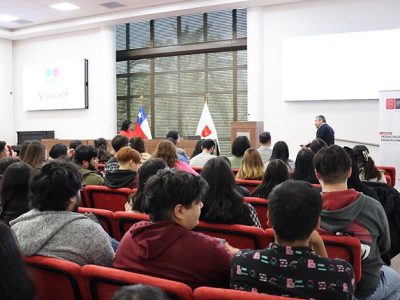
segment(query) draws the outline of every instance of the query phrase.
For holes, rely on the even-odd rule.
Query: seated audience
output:
[[[291,179],[297,180],[301,180],[306,181],[313,184],[319,184],[318,180],[315,175],[315,172],[313,164],[313,159],[314,155],[312,151],[308,149],[301,149],[298,153],[296,157],[295,164],[295,168],[293,173],[291,177]]]
[[[269,204],[268,219],[275,232],[275,242],[270,244],[266,249],[258,250],[239,250],[232,263],[230,285],[233,289],[264,293],[282,296],[309,299],[353,299],[354,287],[354,273],[351,265],[344,260],[328,259],[323,241],[316,231],[319,227],[322,204],[320,193],[305,182],[289,180],[275,187],[271,194]]]
[[[194,149],[190,157],[191,158],[192,158],[201,153],[202,151],[202,145],[204,141],[204,139],[201,139],[197,141]]]
[[[10,222],[11,227],[15,233],[23,256],[39,255],[68,260],[80,265],[91,264],[106,266],[111,266],[114,257],[114,253],[109,237],[102,227],[83,214],[76,213],[80,203],[80,190],[82,183],[82,177],[75,165],[69,162],[55,160],[47,163],[39,168],[35,169],[30,182],[31,198],[31,205],[33,209]]]
[[[61,143],[56,143],[58,144],[53,145],[49,153],[50,158],[54,160],[55,159],[61,159],[65,160],[67,157],[67,153],[68,151],[67,146]]]
[[[94,145],[96,149],[97,149],[99,153],[98,157],[99,163],[106,163],[109,159],[113,157],[111,153],[109,152],[108,151],[108,143],[106,139],[102,138],[97,138],[99,139],[94,140]]]
[[[12,231],[8,226],[0,222],[0,295],[0,299],[9,300],[33,300],[37,299],[35,296],[35,286],[23,260],[19,249],[18,244]]]
[[[323,140],[319,138],[317,138],[312,141],[312,142],[307,145],[306,144],[306,148],[308,148],[312,151],[314,155],[322,148],[327,146],[326,142]]]
[[[116,154],[122,147],[124,147],[128,146],[129,142],[128,138],[125,136],[121,135],[117,135],[112,139],[111,143],[113,148]],[[115,171],[119,168],[119,165],[117,160],[114,156],[107,161],[107,162],[104,167],[105,174],[114,172]]]
[[[0,199],[1,207],[0,220],[4,221],[7,225],[11,221],[30,210],[29,205],[29,200],[28,196],[29,192],[29,182],[33,168],[31,166],[23,162],[16,162],[8,167],[5,172],[1,183],[0,192]]]
[[[29,144],[27,148],[23,158],[22,161],[32,166],[33,168],[41,166],[46,159],[46,150],[45,146],[38,141],[34,140]]]
[[[262,160],[264,164],[268,162],[270,158],[272,153],[271,144],[271,136],[269,132],[264,132],[259,135],[259,141],[261,145],[259,149],[258,147],[258,150],[262,158]]]
[[[179,160],[185,163],[189,164],[189,160],[184,150],[180,148],[178,148],[178,145],[181,139],[180,135],[179,135],[178,131],[169,131],[166,136],[166,139],[170,140],[176,146],[176,150]]]
[[[282,160],[277,159],[275,160],[271,160],[268,165],[266,170],[261,184],[255,189],[251,195],[251,197],[257,197],[261,198],[268,199],[270,193],[274,187],[285,181],[289,178],[289,174],[287,166]]]
[[[5,157],[7,158],[0,159],[0,183],[2,179],[4,173],[8,167],[12,164],[21,161],[18,158],[14,157]]]
[[[113,296],[111,300],[167,300],[167,297],[163,290],[157,287],[148,285],[136,284],[134,285],[124,286],[117,290],[117,292]]]
[[[219,239],[208,236],[201,233],[191,231],[198,223],[202,205],[202,197],[207,188],[207,183],[200,177],[189,173],[170,170],[160,170],[157,174],[151,177],[146,184],[145,190],[146,200],[146,210],[149,214],[151,222],[145,221],[134,224],[122,239],[118,248],[114,262],[112,267],[183,282],[193,287],[204,286],[212,286],[227,287],[228,283],[231,260],[231,255],[225,248],[225,244]]]
[[[1,159],[5,158],[9,156],[8,153],[7,145],[5,141],[0,141],[0,159]]]
[[[126,211],[134,211],[142,213],[146,212],[144,207],[145,203],[145,196],[144,191],[145,185],[148,179],[152,176],[156,174],[158,170],[165,169],[167,168],[167,164],[163,159],[159,158],[152,158],[142,164],[138,172],[138,185],[137,192],[130,196],[126,206],[125,207]]]
[[[233,142],[231,148],[231,150],[232,156],[228,157],[231,163],[231,168],[235,168],[236,169],[240,168],[241,163],[243,158],[243,156],[246,150],[251,147],[249,139],[245,136],[238,136]]]
[[[111,188],[122,188],[124,187],[132,189],[136,187],[136,179],[137,173],[140,163],[141,156],[137,151],[129,147],[123,147],[117,152],[115,157],[117,158],[119,165],[119,169],[112,173],[105,174],[104,186],[105,185]]]
[[[119,135],[121,135],[126,137],[129,139],[134,137],[134,131],[132,130],[134,127],[134,125],[132,121],[130,120],[124,120],[121,125],[121,129],[119,133]]]
[[[215,148],[215,142],[211,139],[205,139],[205,141],[204,139],[201,147],[202,151],[202,152],[195,156],[190,159],[190,166],[193,167],[202,167],[204,166],[206,162],[215,157],[217,156],[213,155]]]
[[[239,171],[236,175],[236,179],[260,180],[261,180],[264,174],[264,165],[261,157],[259,153],[256,149],[252,148],[250,148],[245,151]]]
[[[210,223],[235,224],[240,224],[261,227],[254,207],[244,201],[243,196],[235,189],[235,181],[233,173],[228,164],[223,157],[217,157],[208,161],[202,170],[201,175],[207,182],[209,187],[203,198],[203,208],[201,214],[200,219]]]
[[[391,242],[387,217],[381,204],[374,199],[347,187],[347,180],[351,173],[351,161],[344,149],[336,145],[331,145],[320,150],[314,157],[314,163],[317,178],[320,182],[322,189],[323,209],[321,213],[321,228],[334,234],[346,234],[359,238],[362,245],[362,277],[356,288],[355,296],[359,299],[400,299],[400,276],[396,271],[384,265],[381,256],[389,251]]]
[[[283,141],[277,141],[279,142],[275,143],[272,152],[271,157],[268,163],[267,164],[271,161],[275,159],[279,159],[283,161],[288,165],[289,171],[293,171],[295,166],[293,161],[289,159],[289,149],[287,144]]]
[[[141,157],[141,163],[143,163],[151,158],[151,155],[145,151],[145,147],[144,140],[140,137],[135,137],[130,139],[130,144],[131,148],[132,148],[140,153]]]
[[[19,152],[18,156],[21,161],[22,161],[26,152],[26,150],[29,145],[32,141],[30,140],[26,140],[22,142],[20,151]]]
[[[164,140],[159,143],[153,155],[154,158],[160,158],[164,159],[167,164],[169,168],[174,169],[178,171],[184,171],[195,175],[199,174],[194,170],[186,163],[182,161],[179,160],[177,155],[176,146],[169,140]]]
[[[74,161],[79,167],[79,171],[83,177],[83,183],[86,185],[103,185],[104,181],[103,177],[97,172],[98,168],[98,151],[94,146],[90,145],[80,145],[75,151]]]
[[[78,146],[82,145],[82,141],[80,140],[72,140],[69,145],[68,149],[67,158],[69,160],[73,160],[75,155],[75,151]]]
[[[384,171],[378,169],[375,165],[374,160],[370,157],[368,148],[363,145],[358,145],[353,148],[359,171],[360,180],[364,181],[368,181],[377,182],[387,183],[386,178],[384,175]]]

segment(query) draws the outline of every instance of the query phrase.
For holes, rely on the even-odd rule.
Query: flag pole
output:
[[[139,99],[140,102],[140,106],[143,106],[143,95],[141,95]]]
[[[210,94],[208,93],[206,93],[205,98],[205,102],[208,106],[208,101]]]

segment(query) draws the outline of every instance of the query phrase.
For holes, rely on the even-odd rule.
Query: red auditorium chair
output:
[[[389,166],[376,166],[378,169],[384,171],[384,174],[390,177],[390,179],[389,181],[387,176],[386,178],[387,180],[387,184],[392,186],[393,187],[395,186],[396,182],[396,171],[395,167]]]
[[[249,192],[251,193],[255,190],[257,186],[261,184],[262,181],[258,180],[253,180],[239,179],[235,179],[236,184],[237,184],[244,187],[248,189]]]
[[[194,170],[199,174],[201,174],[202,168],[204,167],[193,166],[192,169]]]
[[[299,298],[291,298],[283,297],[272,295],[258,293],[254,293],[236,290],[224,289],[218,288],[204,287],[200,287],[194,290],[194,300],[253,300],[279,300],[290,299],[299,300]]]
[[[91,208],[83,207],[79,207],[78,210],[79,213],[87,214],[93,213],[97,218],[100,222],[103,228],[110,236],[115,238],[114,235],[114,214],[112,211],[108,210]]]
[[[269,227],[267,223],[268,219],[267,217],[268,205],[268,200],[266,199],[254,197],[245,197],[244,200],[247,203],[251,204],[255,209],[257,211],[257,215],[262,227],[265,229]]]
[[[208,223],[200,220],[199,224],[192,230],[211,236],[219,238],[224,239],[232,246],[241,249],[258,249],[265,248],[266,245],[265,240],[265,231],[257,227],[235,224],[222,224]]]
[[[87,207],[92,208],[105,209],[113,211],[125,211],[125,203],[127,202],[129,195],[136,193],[136,189],[122,188],[113,189],[105,186],[92,185],[84,186],[83,192],[85,201]]]
[[[98,166],[98,171],[103,174],[104,174],[104,172],[105,164],[101,163],[99,163]]]
[[[47,257],[37,256],[33,256],[29,257],[23,257],[34,280],[36,288],[36,296],[41,300],[83,300],[88,299],[81,271],[81,266],[75,263],[65,260]]]
[[[149,216],[146,214],[131,212],[119,211],[114,213],[114,218],[116,226],[115,227],[114,237],[118,240],[120,240],[123,236],[130,228],[132,225],[138,222],[143,221],[149,221]]]
[[[85,265],[82,269],[82,274],[86,283],[86,286],[92,300],[110,300],[115,291],[122,286],[129,285],[139,284],[152,285],[164,290],[169,299],[193,300],[193,290],[188,286],[186,284],[170,280],[159,278],[111,268],[92,265]]]

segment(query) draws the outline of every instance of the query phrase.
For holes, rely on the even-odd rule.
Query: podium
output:
[[[239,136],[246,136],[248,137],[250,141],[251,147],[256,148],[256,149],[260,147],[259,138],[258,138],[260,133],[261,134],[264,130],[264,122],[262,121],[241,121],[237,122],[231,122],[231,143]]]

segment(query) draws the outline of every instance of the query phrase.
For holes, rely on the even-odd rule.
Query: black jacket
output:
[[[111,173],[106,173],[104,183],[104,185],[109,187],[112,188],[124,188],[122,187],[130,188],[134,188],[137,186],[136,181],[137,173],[133,171],[129,170],[122,170],[118,169]]]

